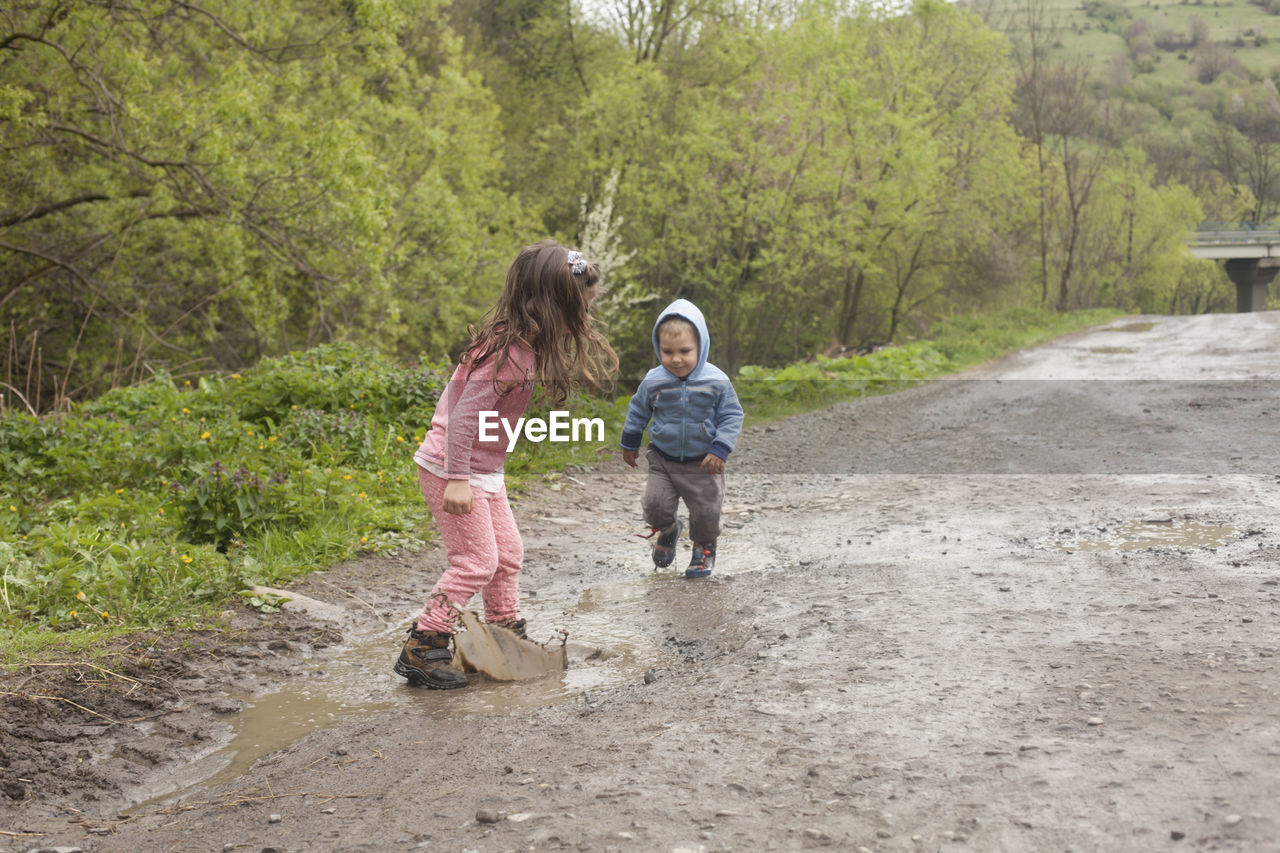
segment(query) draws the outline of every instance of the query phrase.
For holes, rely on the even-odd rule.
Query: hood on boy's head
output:
[[[652,329],[651,338],[655,353],[661,364],[661,356],[658,333],[659,327],[664,320],[673,316],[681,317],[691,323],[696,331],[699,344],[698,363],[689,375],[690,379],[701,371],[707,362],[709,351],[709,334],[703,314],[693,303],[685,299],[676,299],[661,312]]]

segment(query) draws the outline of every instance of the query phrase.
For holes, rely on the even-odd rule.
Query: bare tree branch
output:
[[[112,196],[101,193],[86,193],[64,200],[30,208],[25,212],[0,215],[0,228],[5,228],[51,215],[89,202],[116,200],[122,198],[131,198],[146,197],[150,195],[150,190],[136,190],[123,196]]]
[[[44,267],[32,273],[12,288],[0,300],[0,307],[6,303],[26,286],[47,274],[61,268],[60,262],[52,261]],[[100,234],[70,257],[69,262],[73,263],[77,261],[109,238],[111,234]]]
[[[105,150],[117,152],[148,166],[156,168],[190,168],[194,165],[188,161],[153,160],[130,149],[77,127],[56,122],[44,125],[49,129],[67,133],[84,139]]]
[[[158,344],[169,349],[188,355],[186,351],[162,339],[145,323],[140,321],[134,314],[101,292],[97,286],[72,263],[29,247],[19,246],[0,240],[0,249],[39,258],[70,273],[91,293],[101,299],[115,310],[135,323]]]

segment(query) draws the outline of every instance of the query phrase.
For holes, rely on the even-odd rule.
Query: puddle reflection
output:
[[[1092,530],[1067,530],[1045,546],[1069,552],[1082,551],[1092,552],[1110,550],[1133,551],[1164,547],[1206,548],[1223,546],[1239,535],[1239,529],[1228,525],[1212,524],[1169,518],[1159,518],[1125,522]]]

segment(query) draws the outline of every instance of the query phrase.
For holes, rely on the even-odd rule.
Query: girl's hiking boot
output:
[[[715,545],[704,546],[695,543],[690,564],[685,572],[685,578],[702,578],[711,575],[715,560]]]
[[[653,531],[658,534],[653,547],[652,557],[654,564],[657,568],[666,568],[674,561],[676,544],[683,526],[682,522],[678,517],[673,524],[666,529],[657,528]]]
[[[409,628],[409,635],[394,666],[395,672],[408,679],[409,683],[436,689],[451,689],[464,687],[468,684],[466,676],[452,665],[452,654],[449,648],[451,637],[448,633],[419,630],[415,624]]]

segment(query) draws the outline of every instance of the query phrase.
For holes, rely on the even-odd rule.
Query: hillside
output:
[[[1084,56],[1097,74],[1109,76],[1109,82],[1122,82],[1125,74],[1175,85],[1189,81],[1210,82],[1223,71],[1246,71],[1256,78],[1271,78],[1280,72],[1280,17],[1268,5],[1238,0],[1198,0],[1173,4],[1138,0],[1047,0],[1034,6],[1058,56]],[[969,4],[994,27],[1009,33],[1027,31],[1028,3],[997,0]]]

